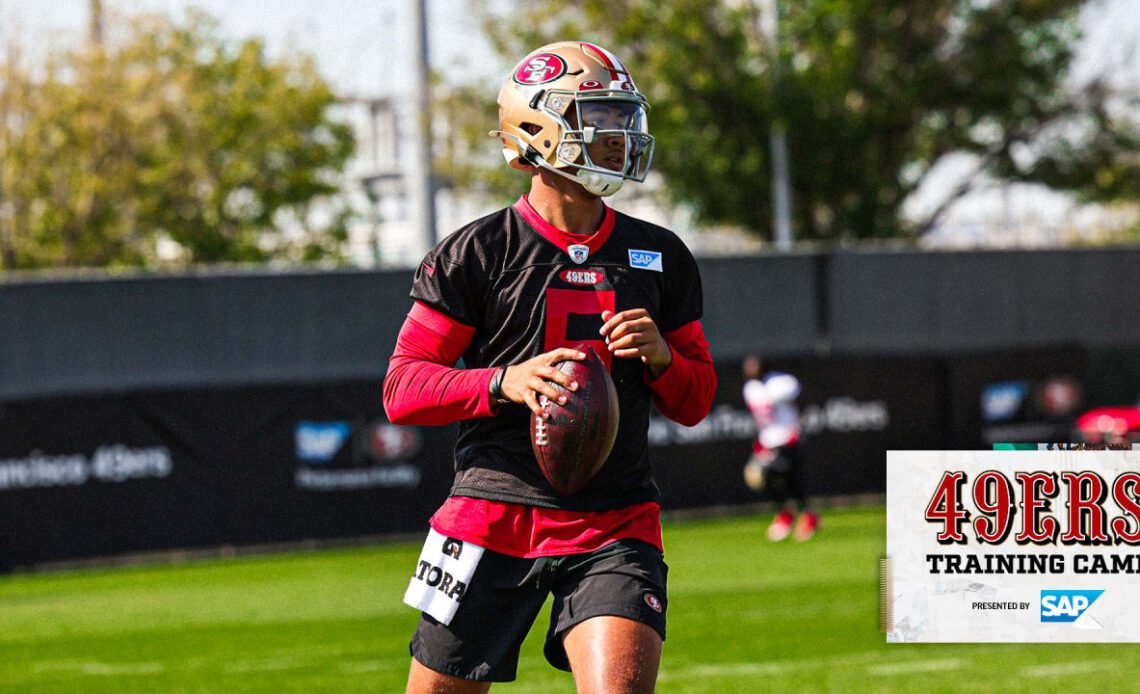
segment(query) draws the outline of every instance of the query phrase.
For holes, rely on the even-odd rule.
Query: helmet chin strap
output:
[[[589,193],[602,197],[608,197],[619,191],[624,182],[624,178],[616,174],[609,174],[593,171],[588,171],[579,169],[577,173],[570,173],[551,165],[544,160],[539,160],[538,165],[543,168],[579,184]]]
[[[515,146],[519,157],[524,161],[540,167],[581,185],[587,192],[602,197],[608,197],[619,191],[624,182],[624,177],[618,174],[609,174],[596,171],[586,171],[579,169],[577,173],[570,173],[553,166],[535,152],[526,142],[516,135],[498,130],[492,130],[489,135],[510,140]],[[533,157],[522,157],[522,153],[530,149],[534,153]],[[504,149],[504,156],[510,161],[514,158]]]

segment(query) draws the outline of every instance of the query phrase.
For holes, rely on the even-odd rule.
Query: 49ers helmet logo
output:
[[[540,53],[525,60],[516,71],[513,78],[516,82],[526,85],[535,85],[544,84],[556,80],[565,74],[568,70],[566,62],[560,56],[550,53]]]

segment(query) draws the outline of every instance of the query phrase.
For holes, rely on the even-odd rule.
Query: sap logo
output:
[[[331,460],[340,450],[351,433],[351,425],[347,422],[298,422],[295,431],[295,446],[297,458],[302,461],[312,463],[325,463]]]
[[[636,268],[663,272],[662,259],[662,254],[659,252],[643,250],[629,249],[628,253],[630,266]]]
[[[1027,385],[1023,382],[1004,382],[987,385],[982,394],[982,416],[985,421],[1003,421],[1012,418],[1020,408],[1028,392]]]
[[[1075,622],[1100,596],[1105,591],[1101,590],[1041,590],[1041,622]]]

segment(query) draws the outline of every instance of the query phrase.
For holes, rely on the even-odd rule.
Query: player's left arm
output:
[[[646,366],[646,380],[652,392],[654,401],[661,413],[682,425],[692,426],[700,422],[710,412],[716,389],[717,380],[708,343],[699,321],[692,321],[676,329],[663,334],[645,308],[638,308],[615,313],[606,310],[602,315],[604,324],[600,332],[607,339],[610,352],[617,358],[639,358]]]

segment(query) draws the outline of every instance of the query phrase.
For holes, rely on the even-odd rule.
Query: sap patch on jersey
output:
[[[662,252],[644,250],[628,249],[629,265],[633,268],[663,272],[662,257]]]

